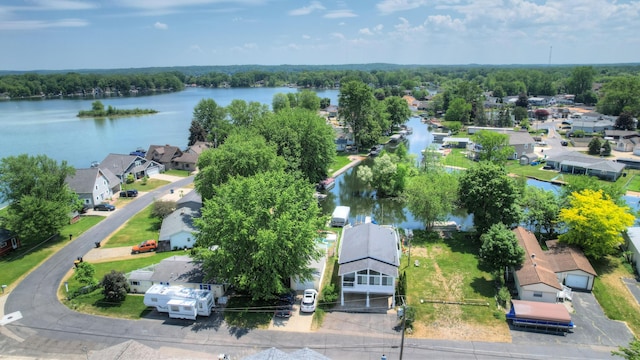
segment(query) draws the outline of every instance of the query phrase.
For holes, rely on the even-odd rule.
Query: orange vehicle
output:
[[[157,249],[157,244],[155,240],[146,240],[139,244],[132,247],[132,253],[136,254],[145,252],[154,251]]]

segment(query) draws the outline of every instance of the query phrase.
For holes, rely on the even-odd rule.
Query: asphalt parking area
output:
[[[516,344],[574,344],[596,346],[605,346],[609,347],[626,346],[633,339],[633,335],[625,323],[608,319],[592,293],[573,292],[573,296],[572,305],[575,311],[571,315],[573,321],[576,326],[572,333],[567,333],[566,336],[541,333],[514,328],[511,329],[512,342]]]

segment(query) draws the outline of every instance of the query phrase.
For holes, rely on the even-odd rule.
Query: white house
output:
[[[560,283],[573,289],[591,291],[593,287],[596,274],[594,269],[588,260],[581,251],[574,247],[566,244],[560,243],[556,240],[550,240],[545,242],[548,249],[545,253]]]
[[[189,249],[193,247],[195,243],[195,238],[194,234],[198,231],[195,227],[193,223],[194,218],[199,216],[199,212],[188,206],[184,206],[175,210],[163,220],[160,231],[158,242],[159,251],[167,251],[181,249]]]
[[[640,227],[629,227],[624,235],[628,249],[631,253],[632,259],[635,265],[636,269],[635,269],[637,273],[640,273]]]
[[[226,284],[222,284],[215,282],[205,281],[203,271],[199,262],[195,261],[188,256],[181,255],[177,255],[164,259],[160,263],[141,269],[132,271],[126,275],[130,285],[131,292],[138,293],[144,293],[150,289],[154,285],[173,285],[187,288],[211,291],[215,298],[219,298],[223,296],[227,288]]]
[[[396,230],[392,227],[379,225],[368,222],[344,227],[340,244],[338,265],[341,285],[341,307],[345,304],[345,293],[366,295],[365,307],[370,308],[370,295],[383,296],[391,296],[395,307],[395,285],[397,277],[401,252],[399,238]]]

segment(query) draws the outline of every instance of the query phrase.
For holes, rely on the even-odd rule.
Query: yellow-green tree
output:
[[[569,229],[565,234],[559,236],[559,241],[580,246],[586,255],[593,258],[600,258],[614,252],[624,241],[620,233],[634,223],[634,217],[628,207],[618,205],[600,190],[585,189],[579,192],[572,193],[569,197],[569,207],[561,210],[559,216],[560,221],[565,223]]]

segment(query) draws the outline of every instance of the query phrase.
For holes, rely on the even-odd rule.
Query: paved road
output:
[[[22,318],[0,328],[0,357],[17,357],[85,359],[88,352],[102,349],[132,339],[156,349],[160,349],[169,356],[180,358],[181,349],[197,351],[210,360],[217,353],[228,353],[237,359],[271,347],[277,347],[289,352],[303,347],[309,347],[333,359],[379,359],[384,352],[390,360],[399,358],[400,334],[394,330],[397,320],[384,315],[367,317],[367,323],[345,322],[339,331],[324,330],[308,333],[299,333],[283,331],[255,330],[227,327],[219,314],[196,322],[170,319],[164,316],[133,321],[108,318],[77,313],[65,307],[57,300],[56,293],[60,282],[76,257],[84,255],[94,246],[94,242],[105,238],[129,218],[171,189],[185,185],[193,180],[187,178],[142,196],[125,207],[117,210],[106,219],[69,244],[36,269],[19,284],[6,299],[5,314],[21,312]],[[511,344],[429,340],[406,338],[404,346],[404,359],[444,358],[467,359],[543,359],[552,357],[558,359],[610,359],[610,349],[597,344],[525,343]]]

